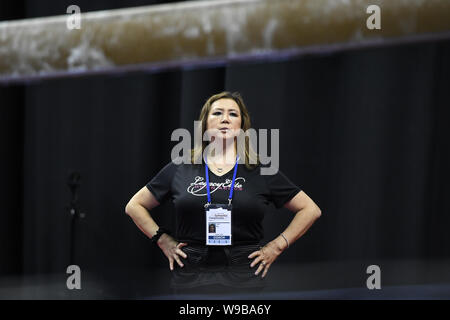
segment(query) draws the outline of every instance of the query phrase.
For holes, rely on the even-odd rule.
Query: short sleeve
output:
[[[302,190],[290,181],[280,170],[276,174],[272,175],[265,175],[266,184],[269,190],[270,194],[270,199],[274,204],[276,208],[281,208],[297,194]]]
[[[163,203],[165,201],[170,197],[171,193],[171,189],[172,181],[176,171],[177,166],[171,162],[165,166],[150,182],[148,182],[146,186],[149,190],[154,196],[159,203]]]

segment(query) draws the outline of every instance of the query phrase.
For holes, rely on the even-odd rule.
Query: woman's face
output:
[[[241,116],[239,107],[237,103],[232,99],[225,98],[217,100],[212,104],[207,120],[207,130],[212,130],[213,134],[217,134],[217,137],[225,139],[233,138],[238,135],[239,131],[241,127]]]

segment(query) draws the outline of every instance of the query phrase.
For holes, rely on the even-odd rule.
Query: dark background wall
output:
[[[304,237],[281,256],[280,262],[339,261],[350,259],[411,259],[449,258],[450,238],[447,228],[450,224],[450,208],[445,196],[449,191],[449,135],[450,39],[431,42],[366,49],[294,58],[286,61],[246,64],[230,64],[222,67],[167,71],[154,74],[144,72],[49,80],[31,83],[0,86],[1,209],[0,222],[0,274],[26,274],[60,272],[70,264],[70,217],[67,210],[71,195],[67,183],[67,176],[74,171],[81,173],[80,206],[86,217],[76,223],[75,262],[87,270],[99,272],[112,265],[116,268],[151,267],[167,266],[164,257],[136,227],[124,211],[127,200],[170,160],[170,152],[175,143],[170,141],[171,131],[180,127],[191,129],[207,96],[225,90],[241,92],[249,109],[254,128],[280,128],[280,165],[283,172],[317,202],[324,214]],[[0,18],[7,19],[62,14],[70,3],[58,2],[61,9],[51,3],[22,1],[12,7],[0,4]],[[266,241],[270,240],[286,227],[293,215],[285,209],[274,210],[265,219]],[[149,4],[143,1],[85,2],[79,1],[78,5],[85,11]],[[170,203],[153,210],[157,222],[173,224]]]

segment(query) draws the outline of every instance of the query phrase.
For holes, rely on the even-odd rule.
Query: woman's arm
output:
[[[144,187],[136,193],[129,201],[125,208],[125,212],[129,215],[140,230],[150,238],[151,238],[155,235],[159,228],[159,227],[150,215],[149,211],[160,204],[146,186]],[[158,245],[169,260],[169,266],[171,271],[174,268],[173,264],[175,260],[182,267],[184,266],[179,257],[187,258],[187,256],[181,249],[187,243],[178,243],[174,238],[167,234],[163,234],[157,241]]]
[[[149,213],[150,210],[159,205],[159,203],[147,187],[144,187],[136,193],[129,201],[125,208],[125,212],[129,215],[140,230],[150,238],[154,236],[159,228]]]
[[[301,191],[283,206],[284,207],[297,213],[287,228],[279,236],[267,244],[262,249],[251,254],[249,258],[256,258],[251,264],[252,267],[259,263],[259,266],[255,273],[257,276],[263,269],[264,271],[261,277],[265,277],[271,265],[286,248],[291,245],[297,240],[311,227],[315,220],[321,216],[321,209],[302,191]]]
[[[302,191],[300,191],[297,195],[284,205],[284,207],[297,214],[295,216],[287,228],[281,233],[286,237],[286,241],[281,235],[275,239],[280,246],[284,250],[287,246],[287,240],[290,245],[300,238],[313,224],[321,215],[321,211],[319,207],[315,204],[313,200]]]

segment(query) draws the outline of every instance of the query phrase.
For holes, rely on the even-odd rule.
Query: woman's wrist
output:
[[[170,235],[170,231],[163,227],[159,227],[159,228],[156,233],[156,235],[155,233],[151,239],[151,241],[155,244],[160,244],[160,239],[165,235]]]
[[[287,242],[284,237],[280,234],[275,240],[275,242],[279,250],[283,251],[287,249],[289,247]]]
[[[169,237],[171,236],[167,233],[163,233],[159,238],[156,243],[157,243],[158,247],[159,246],[166,241],[168,237]]]

